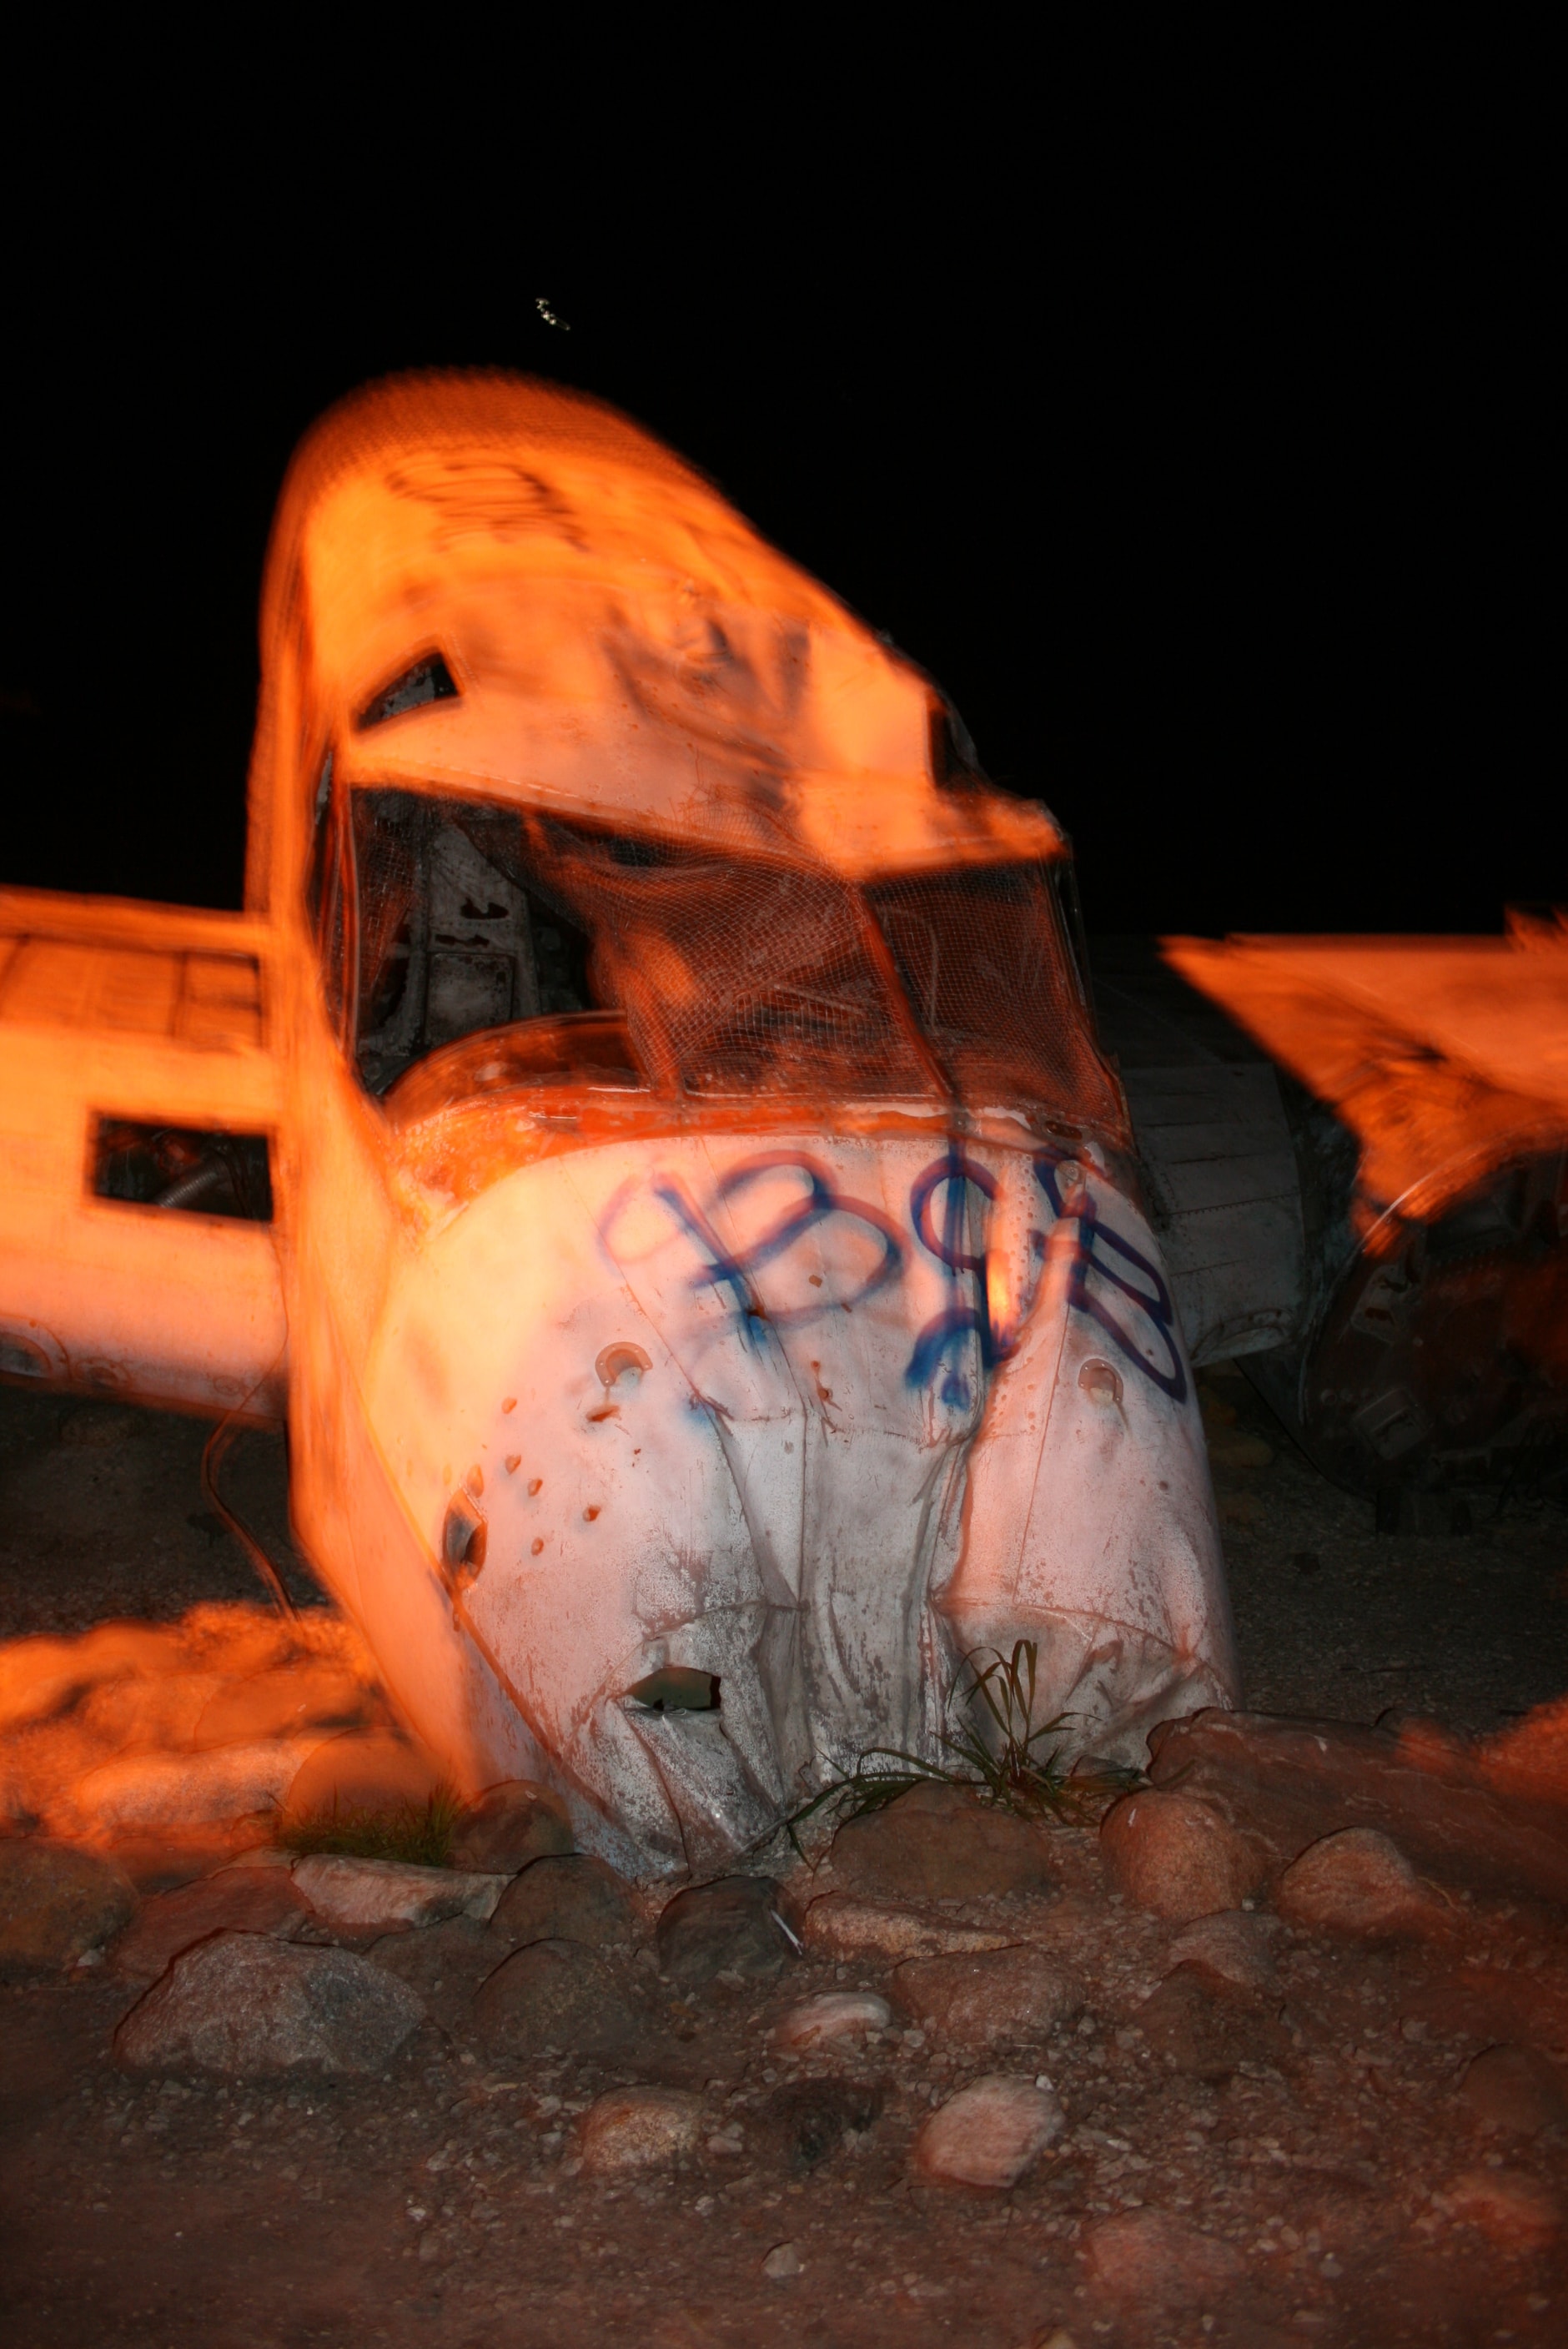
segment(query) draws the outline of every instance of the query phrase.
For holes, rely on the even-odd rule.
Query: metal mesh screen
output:
[[[369,1090],[381,1093],[407,1069],[461,1037],[594,1009],[620,1013],[634,1061],[653,1087],[699,1098],[800,1094],[854,1099],[951,1094],[973,1106],[1034,1105],[1078,1119],[1117,1121],[1113,1085],[1093,1043],[1049,875],[1037,865],[970,869],[857,886],[816,868],[601,833],[531,812],[392,791],[355,792],[351,832],[342,813],[321,909],[326,959],[357,975],[352,1004],[340,977],[334,988]]]
[[[1090,1121],[1116,1122],[1117,1111],[1108,1073],[1094,1046],[1049,876],[1037,865],[1007,865],[902,879],[874,885],[866,892],[892,953],[904,994],[954,1093],[975,1106],[1026,1101],[1068,1110]]]

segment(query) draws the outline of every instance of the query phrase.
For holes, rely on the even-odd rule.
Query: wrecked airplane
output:
[[[756,534],[697,472],[614,412],[552,388],[496,376],[397,379],[347,400],[308,436],[286,480],[266,572],[245,912],[236,916],[16,891],[0,895],[0,1368],[7,1376],[287,1426],[300,1543],[366,1638],[403,1719],[465,1794],[520,1775],[554,1781],[583,1844],[640,1870],[715,1867],[876,1745],[934,1754],[956,1662],[975,1648],[1036,1640],[1044,1713],[1068,1714],[1071,1744],[1138,1761],[1150,1723],[1237,1692],[1210,1481],[1185,1343],[1136,1179],[1124,1095],[1094,1040],[1063,835],[1046,811],[992,790],[954,714],[927,678]],[[644,1702],[650,1680],[689,1702]]]

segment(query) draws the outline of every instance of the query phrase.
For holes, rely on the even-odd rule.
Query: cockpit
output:
[[[319,812],[310,893],[333,1012],[365,1088],[398,1124],[480,1094],[547,1083],[713,1102],[796,1095],[858,1101],[929,1100],[1116,1121],[1113,1088],[1096,1049],[1055,866],[1038,860],[851,879],[803,858],[676,842],[652,830],[607,830],[528,807],[396,788],[334,788],[328,776]]]

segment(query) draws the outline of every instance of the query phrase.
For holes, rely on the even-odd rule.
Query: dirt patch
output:
[[[1568,2044],[1568,1915],[1551,1900],[1449,1886],[1451,1928],[1436,1940],[1346,1940],[1271,1918],[1266,1892],[1228,1937],[1267,1941],[1244,1980],[1116,1889],[1092,1826],[1049,1831],[1050,1891],[906,1897],[910,1930],[1037,1950],[1073,1989],[1006,2054],[897,2014],[877,2028],[896,1957],[790,1956],[776,1977],[724,1969],[690,1990],[661,1975],[653,1906],[632,1902],[634,1945],[611,1956],[639,2026],[623,2048],[500,2054],[484,2042],[473,2003],[487,1930],[469,1919],[430,1927],[430,1964],[398,1963],[428,2014],[374,2077],[130,2076],[113,2062],[114,2033],[144,1986],[98,1970],[0,1992],[0,2184],[6,2248],[8,2337],[26,2349],[90,2341],[103,2349],[294,2349],[300,2344],[635,2344],[659,2349],[882,2349],[886,2343],[1021,2349],[1062,2333],[1079,2349],[1161,2344],[1555,2342],[1568,2310],[1568,2131],[1553,2116]],[[1390,1541],[1274,1441],[1274,1458],[1220,1472],[1249,1702],[1260,1709],[1371,1721],[1397,1702],[1481,1733],[1568,1686],[1563,1518],[1508,1514],[1467,1538]],[[76,1632],[110,1615],[169,1623],[202,1602],[255,1596],[244,1559],[199,1525],[199,1424],[111,1412],[112,1441],[67,1441],[70,1407],[0,1393],[0,1634]],[[929,2179],[913,2151],[931,2114],[1003,2064],[1059,2103],[1064,2125],[1006,2189]],[[653,2088],[692,2116],[652,2166],[615,2170],[583,2161],[597,2100]],[[862,1992],[872,2026],[789,2052],[776,2034],[789,2010],[821,1992]],[[281,1545],[282,1455],[255,1441],[246,1500]],[[784,1887],[790,1917],[834,1888],[831,1868]],[[1526,2128],[1492,2077],[1532,2090]]]

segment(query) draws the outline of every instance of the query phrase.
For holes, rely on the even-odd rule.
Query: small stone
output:
[[[137,1907],[137,1896],[129,1880],[119,1868],[97,1856],[65,1844],[32,1837],[0,1838],[0,1980],[13,1981],[65,1971],[100,1949],[128,1924]]]
[[[1230,2078],[1243,2061],[1261,2059],[1267,2051],[1258,2028],[1232,2002],[1216,2001],[1201,1972],[1184,1964],[1168,1977],[1133,2014],[1150,2049],[1187,2077],[1217,2082]]]
[[[1508,2135],[1534,2136],[1546,2127],[1568,2124],[1568,2096],[1559,2070],[1536,2052],[1522,2046],[1504,2044],[1489,2048],[1473,2059],[1465,2074],[1461,2089],[1478,2121],[1484,2127]]]
[[[688,2092],[644,2086],[614,2091],[598,2097],[582,2116],[577,2134],[577,2149],[586,2172],[602,2175],[668,2168],[696,2153],[702,2128],[702,2099]]]
[[[1272,1987],[1277,1974],[1271,1945],[1274,1920],[1234,1910],[1218,1912],[1195,1921],[1171,1943],[1167,1961],[1169,1969],[1192,1968],[1211,1989],[1260,1997]]]
[[[1009,1946],[1010,1936],[1004,1932],[948,1923],[903,1908],[834,1891],[811,1902],[801,1929],[802,1942],[815,1954],[843,1962],[873,1959],[893,1963],[911,1958],[996,1950]]]
[[[1275,1891],[1278,1911],[1292,1923],[1309,1931],[1361,1939],[1373,1939],[1419,1932],[1438,1920],[1437,1906],[1396,1844],[1376,1828],[1354,1827],[1338,1830],[1312,1844],[1284,1872]]]
[[[1553,2239],[1562,2224],[1562,2207],[1550,2190],[1522,2172],[1501,2168],[1480,2168],[1462,2175],[1448,2189],[1442,2199],[1454,2219],[1475,2227],[1501,2248],[1525,2251],[1543,2249]]]
[[[538,1858],[572,1853],[573,1837],[565,1804],[553,1789],[539,1782],[521,1780],[493,1786],[472,1806],[459,1827],[451,1847],[454,1866],[515,1876]]]
[[[775,2036],[779,2045],[803,2053],[888,2027],[893,2013],[887,2001],[870,1992],[836,1992],[819,1994],[790,2008],[776,2026]]]
[[[284,1806],[290,1814],[306,1816],[327,1811],[386,1813],[426,1806],[439,1788],[439,1774],[432,1760],[394,1732],[374,1730],[347,1732],[324,1739],[315,1735],[307,1756],[289,1785]]]
[[[284,1798],[318,1739],[305,1737],[221,1747],[203,1754],[146,1754],[123,1756],[85,1775],[71,1789],[70,1806],[83,1825],[102,1829],[177,1826],[238,1818],[273,1808]]]
[[[882,2108],[882,2094],[876,2083],[818,2078],[788,2084],[775,2090],[760,2111],[765,2125],[781,2142],[781,2149],[796,2169],[810,2170],[841,2146],[849,2133],[868,2131]]]
[[[833,1839],[832,1862],[835,1879],[850,1891],[895,1899],[942,1899],[1048,1891],[1054,1887],[1042,1833],[1027,1822],[960,1788],[936,1783],[913,1788],[882,1808],[845,1823]]]
[[[1054,2095],[1027,2078],[991,2074],[965,2087],[934,2112],[919,2132],[914,2147],[914,2164],[924,2175],[938,2181],[1000,2190],[1012,2187],[1062,2129],[1065,2118]]]
[[[799,2245],[794,2241],[785,2241],[775,2246],[768,2252],[761,2264],[762,2274],[771,2281],[779,2282],[790,2280],[802,2272],[806,2263]]]
[[[1262,1885],[1267,1868],[1258,1850],[1212,1808],[1196,1797],[1174,1791],[1149,1790],[1126,1795],[1108,1811],[1100,1829],[1100,1848],[1115,1884],[1134,1901],[1175,1922],[1185,1923],[1216,1911],[1235,1909]]]
[[[894,2002],[917,2024],[965,2043],[995,2046],[1041,2041],[1081,1999],[1074,1979],[1036,1948],[1016,1947],[987,1953],[938,1956],[905,1961],[892,1973],[890,1987]]]
[[[602,1860],[589,1855],[551,1856],[532,1861],[505,1890],[494,1914],[493,1930],[511,1946],[559,1938],[595,1947],[629,1942],[636,1938],[636,1920],[627,1884]]]
[[[353,1932],[387,1931],[397,1925],[421,1928],[460,1914],[484,1920],[492,1916],[509,1880],[503,1877],[333,1854],[313,1854],[295,1862],[292,1879],[321,1920],[333,1927]]]
[[[1204,2234],[1175,2214],[1147,2208],[1106,2217],[1089,2227],[1085,2244],[1089,2272],[1102,2287],[1120,2297],[1166,2306],[1189,2306],[1222,2293],[1241,2276],[1245,2263],[1232,2244]]]
[[[339,1666],[321,1661],[304,1661],[225,1682],[211,1696],[195,1723],[191,1741],[197,1748],[209,1748],[359,1723],[366,1719],[371,1693],[355,1675]]]
[[[636,2034],[636,2016],[622,1994],[612,1970],[589,1948],[576,1940],[545,1938],[516,1951],[489,1975],[473,2000],[473,2020],[482,2038],[494,2051],[511,2055],[532,2054],[549,2047],[583,2054],[609,2052],[625,2044]]]
[[[333,2074],[376,2074],[423,2020],[424,2006],[407,1986],[349,1951],[325,1946],[305,1946],[236,1931],[222,1931],[181,1954],[121,2023],[115,2038],[116,2060],[126,2069],[174,2073],[196,2069],[249,2079],[304,2069]]]
[[[110,1953],[113,1971],[125,1980],[150,1982],[157,1980],[175,1958],[217,1930],[229,1930],[287,1940],[310,1913],[309,1905],[285,1869],[268,1867],[247,1868],[235,1867],[149,1899]]]
[[[792,1954],[777,1915],[779,1887],[771,1878],[739,1876],[680,1891],[668,1902],[659,1917],[655,1940],[660,1969],[683,1990],[703,1985],[725,1971],[747,1978],[765,1978],[779,1973]]]

